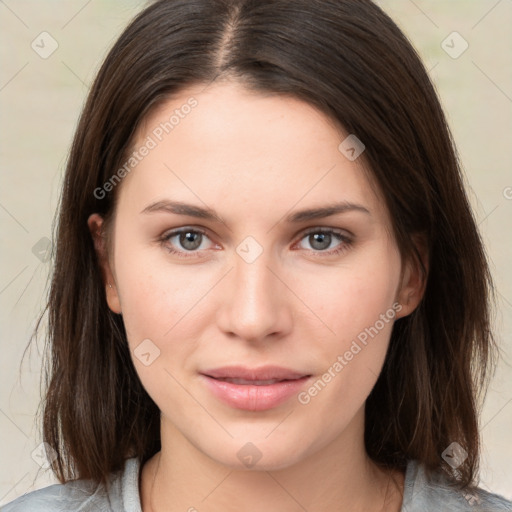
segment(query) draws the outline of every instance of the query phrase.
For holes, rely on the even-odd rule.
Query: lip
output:
[[[261,411],[271,409],[285,402],[292,396],[297,394],[311,375],[276,366],[266,366],[252,369],[240,366],[230,366],[208,370],[201,372],[201,377],[210,391],[221,401],[234,408],[252,411]]]
[[[269,365],[256,368],[249,368],[242,366],[228,366],[202,371],[201,373],[208,376],[219,379],[222,378],[231,378],[251,380],[270,380],[274,379],[281,380],[291,380],[300,378],[305,376],[305,373],[291,370],[283,367]]]

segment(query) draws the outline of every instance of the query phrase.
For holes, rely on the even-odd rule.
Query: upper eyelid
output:
[[[305,228],[296,234],[302,233],[304,237],[305,236],[311,233],[320,232],[327,232],[331,233],[339,234],[343,236],[351,237],[355,236],[352,233],[345,229],[339,228],[333,228],[327,227],[320,226],[316,227]]]

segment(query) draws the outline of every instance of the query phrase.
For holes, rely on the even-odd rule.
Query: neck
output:
[[[366,454],[363,435],[364,415],[358,415],[338,439],[288,467],[276,470],[251,470],[228,467],[217,462],[193,445],[171,424],[162,417],[162,450],[145,464],[141,477],[141,499],[144,512],[176,511],[203,512],[224,512],[233,510],[280,512],[295,512],[309,510],[328,512],[336,510],[376,512],[400,512],[404,475],[397,471],[383,471]]]

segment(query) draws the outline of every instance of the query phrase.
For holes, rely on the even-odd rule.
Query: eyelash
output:
[[[304,232],[299,241],[300,241],[312,234],[327,234],[332,235],[341,242],[335,249],[327,250],[307,250],[317,257],[334,256],[342,254],[352,246],[353,242],[352,238],[337,230],[329,228],[311,228]],[[169,253],[185,259],[188,258],[195,258],[201,252],[196,250],[192,251],[179,251],[174,249],[168,245],[170,239],[183,233],[198,233],[204,236],[208,237],[208,234],[203,230],[199,228],[181,228],[165,234],[159,240]]]

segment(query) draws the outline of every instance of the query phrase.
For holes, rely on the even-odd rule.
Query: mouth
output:
[[[306,382],[310,379],[311,375],[276,366],[269,366],[252,369],[239,366],[232,366],[203,371],[200,375],[207,387],[217,399],[233,408],[251,411],[261,411],[270,409],[282,404],[299,392]]]
[[[299,379],[281,379],[259,380],[252,380],[236,378],[216,378],[216,380],[241,385],[247,385],[266,386],[278,383],[279,382],[287,382]],[[215,377],[210,377],[213,378]]]
[[[295,380],[306,376],[306,373],[301,372],[278,366],[268,366],[270,365],[256,368],[250,368],[242,366],[228,366],[205,370],[203,374],[216,379],[222,380],[235,379],[248,381],[249,383],[271,381]]]

